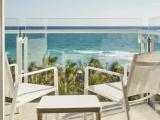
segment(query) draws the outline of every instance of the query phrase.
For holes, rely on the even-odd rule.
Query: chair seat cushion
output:
[[[108,83],[95,85],[91,85],[87,88],[88,90],[98,94],[104,97],[112,100],[115,101],[119,102],[123,97],[122,87],[122,83],[120,82],[111,82],[113,83]]]
[[[42,96],[47,94],[51,92],[56,90],[57,89],[53,86],[39,85],[27,83],[23,83],[19,84],[19,85],[17,97],[17,106],[18,106],[31,101]]]
[[[142,104],[137,104],[130,106],[130,112],[129,110],[130,115],[130,119],[133,120],[160,120],[160,115],[157,113],[159,112],[157,112],[146,103],[140,103]],[[118,112],[116,112],[116,108],[115,110],[104,112],[103,111],[103,115],[104,115],[106,120],[126,120],[126,113],[122,111]],[[109,112],[111,113],[108,113]]]

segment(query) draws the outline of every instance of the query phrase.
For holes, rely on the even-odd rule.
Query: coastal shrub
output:
[[[42,61],[43,61],[42,65],[43,63],[43,67],[54,66],[56,63],[58,59],[59,58],[53,55],[51,55],[47,57],[44,57]]]
[[[83,94],[84,88],[84,69],[86,65],[86,63],[82,63],[81,61],[75,62],[68,60],[65,65],[65,67],[60,65],[56,66],[58,67],[59,87],[59,93],[62,95],[70,95]],[[117,76],[113,76],[105,73],[101,73],[93,70],[89,70],[89,84],[91,84],[91,85],[104,83],[113,82],[119,81],[119,78]],[[39,74],[33,75],[27,78],[30,83],[48,85],[52,85],[54,84],[53,79],[54,81],[54,76],[53,72],[55,71],[50,71]],[[91,58],[88,63],[89,66],[101,68],[103,69],[108,68],[109,70],[120,73],[123,73],[123,67],[117,62],[113,62],[111,65],[107,64],[106,64],[105,68],[103,68],[103,66],[98,59],[94,58]],[[44,59],[46,60],[43,60],[43,66],[38,66],[35,62],[31,62],[29,65],[28,70],[29,72],[44,68],[54,66],[56,63],[58,58],[53,56],[47,56],[49,57]],[[137,96],[133,96],[128,99],[130,100],[135,100],[141,97],[138,94]],[[100,100],[103,101],[109,101],[109,99],[107,99],[99,95],[97,95]],[[15,63],[15,60],[9,59],[9,63]],[[156,100],[159,101],[160,101],[160,96],[156,96]],[[14,71],[12,68],[12,74],[14,79]],[[95,93],[89,92],[89,94],[92,94],[96,95]]]
[[[89,61],[88,66],[99,68],[102,68],[102,65],[99,60],[95,58],[91,58]]]
[[[36,70],[38,66],[37,66],[35,62],[31,62],[28,67],[28,71],[31,72]]]
[[[52,70],[53,71],[49,71],[38,74],[32,75],[28,77],[28,81],[31,83],[37,84],[48,85],[53,85],[54,83],[53,84],[54,76],[54,71]],[[57,58],[57,57],[52,56],[48,56],[48,57],[44,59],[43,57],[43,67],[41,66],[37,66],[35,62],[31,62],[29,65],[28,70],[29,72],[45,68],[49,67],[54,66],[55,62],[56,64]]]
[[[66,94],[81,94],[80,89],[81,91],[82,87],[81,89],[82,85],[81,83],[83,78],[82,75],[82,71],[83,71],[81,67],[75,62],[73,62],[70,60],[68,60],[66,64],[65,75],[66,89],[65,93],[66,91]]]
[[[124,70],[122,66],[117,62],[114,62],[110,65],[109,70],[115,72],[122,74],[124,73]],[[112,76],[112,82],[120,81],[120,78],[117,76]]]
[[[123,67],[117,62],[114,62],[110,65],[109,70],[114,72],[121,73],[122,75],[123,71]]]
[[[99,71],[90,70],[89,73],[90,82],[89,82],[91,85],[96,84],[106,83],[111,82],[115,82],[120,80],[118,76],[114,76],[109,74],[98,72]],[[110,65],[112,66],[109,66],[109,70],[113,71],[114,72],[123,73],[123,67],[117,62],[115,62]],[[88,63],[90,64],[94,67],[98,65],[100,66],[98,67],[102,67],[101,63],[97,60],[93,59],[95,60],[92,60]]]

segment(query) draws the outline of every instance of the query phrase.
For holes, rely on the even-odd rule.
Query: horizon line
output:
[[[160,26],[51,26],[53,25],[49,26],[47,26],[43,25],[45,26],[39,25],[41,26],[5,26],[5,29],[8,30],[30,30],[34,29],[32,30],[37,29],[49,29],[47,30],[54,29],[149,29],[153,28],[156,29],[160,29]]]

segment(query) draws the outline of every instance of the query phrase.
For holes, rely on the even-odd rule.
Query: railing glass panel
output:
[[[113,71],[123,73],[123,64],[130,63],[134,54],[140,52],[140,46],[139,42],[142,40],[145,40],[144,51],[147,51],[147,47],[146,42],[148,38],[155,40],[155,49],[160,51],[159,36],[159,22],[158,18],[154,19],[121,19],[123,18],[115,19],[108,19],[104,18],[98,19],[83,18],[79,19],[73,18],[57,18],[53,19],[8,19],[8,22],[6,24],[6,50],[11,58],[14,59],[16,58],[16,37],[19,36],[28,38],[28,69],[33,68],[30,71],[44,67],[57,66],[59,71],[59,76],[60,94],[83,94],[84,76],[84,69],[87,65],[111,70]],[[33,78],[36,77],[36,82],[43,84],[54,84],[51,82],[54,75],[50,73],[46,73],[41,76],[33,76]],[[98,80],[102,78],[104,82],[108,76],[100,73],[92,72],[91,78],[95,78],[90,83],[102,83]],[[119,80],[113,77],[114,81]],[[28,79],[32,82],[31,78]],[[47,80],[49,77],[49,81]],[[44,78],[45,80],[41,79]]]

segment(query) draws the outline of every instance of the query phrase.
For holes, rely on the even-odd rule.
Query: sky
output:
[[[19,18],[23,19],[28,18],[142,18],[145,22],[147,18],[156,17],[160,17],[159,13],[160,9],[160,0],[6,0],[5,7],[6,18]],[[93,23],[95,22],[94,20]]]

